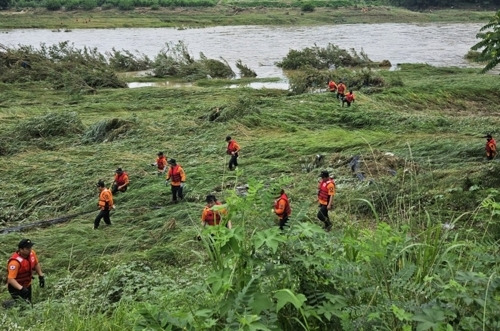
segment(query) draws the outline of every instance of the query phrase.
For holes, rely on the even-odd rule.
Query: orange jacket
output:
[[[204,209],[201,217],[202,223],[207,224],[211,226],[220,224],[221,218],[221,213],[225,213],[222,211],[218,210],[216,211],[212,209],[214,207],[209,207],[207,204]],[[218,201],[214,204],[219,206],[222,204]]]
[[[228,143],[227,150],[227,154],[231,155],[233,153],[238,153],[240,149],[240,147],[238,143],[234,140],[230,140]]]
[[[355,99],[355,97],[353,93],[349,93],[345,95],[345,100],[349,102],[353,102]]]
[[[174,186],[180,186],[181,182],[185,182],[186,178],[183,168],[179,165],[178,164],[170,167],[167,174],[166,178],[167,180],[171,179],[171,185]]]
[[[319,182],[318,187],[318,202],[322,205],[328,205],[328,204],[331,198],[332,199],[335,194],[335,183],[333,179],[331,178],[327,178]]]
[[[127,185],[129,184],[129,180],[128,175],[126,172],[122,172],[121,174],[116,173],[115,172],[114,181],[118,186]]]
[[[8,278],[15,279],[18,283],[24,287],[28,287],[31,283],[32,277],[32,272],[35,268],[38,263],[38,259],[36,255],[35,251],[31,250],[30,256],[26,259],[21,256],[16,252],[11,256],[8,262]]]
[[[288,198],[286,194],[282,194],[279,198],[275,200],[274,207],[274,211],[277,216],[281,219],[282,219],[291,215],[291,209]]]
[[[157,157],[156,162],[157,167],[159,171],[163,171],[165,169],[167,162],[167,160],[165,156],[164,155],[160,157]]]
[[[497,155],[496,142],[493,138],[488,141],[487,141],[485,149],[486,149],[486,155],[489,157],[494,157]]]
[[[98,205],[101,210],[111,210],[113,206],[113,199],[112,194],[110,190],[106,188],[104,188],[100,193],[99,198]]]
[[[329,87],[330,92],[335,92],[337,89],[337,84],[332,80],[330,80],[328,84],[328,89]]]
[[[337,90],[339,94],[344,94],[346,89],[346,85],[343,83],[339,83],[337,87]]]

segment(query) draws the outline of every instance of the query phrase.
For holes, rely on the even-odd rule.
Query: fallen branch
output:
[[[69,220],[78,216],[91,213],[96,210],[91,211],[86,211],[54,219],[40,221],[28,224],[21,225],[7,228],[0,230],[0,234],[7,234],[13,232],[19,232],[34,228],[41,227],[46,227],[51,225],[63,223],[69,221]]]

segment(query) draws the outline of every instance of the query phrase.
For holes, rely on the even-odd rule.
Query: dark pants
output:
[[[238,153],[235,153],[233,156],[232,154],[229,162],[229,169],[232,170],[237,166],[238,166],[237,160],[238,156]]]
[[[172,199],[172,201],[176,202],[177,200],[177,198],[183,199],[184,197],[183,193],[183,189],[181,186],[177,186],[171,185]]]
[[[288,216],[287,216],[283,217],[283,218],[279,220],[279,226],[280,230],[283,230],[284,228],[284,226],[286,226],[289,219]]]
[[[32,296],[31,285],[27,287],[28,291],[25,295],[22,294],[20,290],[18,290],[9,284],[8,286],[8,290],[11,296],[14,300],[18,300],[22,299],[28,302],[31,302]]]
[[[94,229],[97,229],[99,226],[101,219],[104,219],[104,221],[107,225],[111,225],[110,216],[110,211],[106,209],[107,210],[101,210],[97,216],[94,221]]]
[[[345,94],[343,93],[337,93],[337,99],[342,100],[344,99]]]
[[[342,107],[344,107],[344,104],[347,103],[347,107],[350,107],[351,103],[351,102],[345,99],[345,98],[343,99],[342,100]]]
[[[328,213],[327,205],[320,205],[319,208],[318,215],[317,213],[317,218],[325,224],[325,229],[331,227],[332,223],[331,223],[329,218]]]
[[[123,187],[122,189],[118,189],[119,184],[113,184],[112,186],[112,190],[111,190],[113,195],[117,193],[118,191],[123,192],[125,192],[127,190],[128,186]]]

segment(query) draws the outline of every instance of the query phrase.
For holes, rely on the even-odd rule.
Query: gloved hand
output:
[[[166,180],[165,183],[165,185],[168,185],[169,184],[169,180]]]
[[[181,182],[180,187],[183,188],[184,186],[184,182]]]
[[[28,288],[24,287],[22,287],[22,289],[20,291],[21,296],[28,296],[29,292]]]
[[[40,288],[44,288],[45,286],[45,281],[44,276],[39,276],[39,284]]]

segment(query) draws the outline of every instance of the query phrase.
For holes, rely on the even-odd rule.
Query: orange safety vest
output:
[[[338,83],[337,90],[339,94],[344,94],[344,93],[346,89],[346,85],[342,83],[340,83],[339,85]]]
[[[285,207],[283,213],[279,214],[277,214],[281,219],[286,216],[290,216],[291,214],[291,209],[288,198],[286,194],[282,194],[279,198],[275,200],[274,209],[277,210],[279,209],[279,204],[280,200],[284,200],[285,202]]]
[[[232,154],[232,152],[238,152],[238,145],[235,140],[230,140],[227,147],[227,154]]]
[[[345,95],[345,100],[349,102],[352,102],[354,99],[354,94],[349,93]]]
[[[489,157],[494,157],[497,155],[496,142],[493,138],[488,141],[487,140],[486,147],[486,155]]]
[[[158,170],[163,170],[165,168],[167,161],[165,157],[166,156],[161,156],[163,157],[158,157],[156,161]]]
[[[318,200],[327,201],[329,201],[330,197],[328,187],[330,183],[333,183],[334,187],[335,185],[334,179],[330,178],[328,180],[319,182],[318,187]]]
[[[220,224],[221,218],[221,216],[219,212],[217,211],[214,212],[212,209],[207,206],[208,207],[204,207],[207,209],[204,218],[204,222],[211,226]],[[215,205],[221,205],[221,203],[217,201],[216,203],[215,201]]]
[[[330,91],[333,92],[337,90],[337,86],[335,82],[333,81],[329,81],[328,86]]]
[[[24,287],[28,287],[31,283],[32,277],[32,271],[37,263],[36,259],[36,255],[31,251],[28,259],[21,257],[16,251],[10,258],[8,263],[13,260],[16,260],[20,265],[16,278],[15,278],[18,283]]]
[[[181,174],[179,170],[180,166],[179,165],[175,165],[177,166],[170,167],[169,171],[169,175],[172,182],[180,182],[181,180]]]
[[[122,172],[121,174],[116,173],[115,176],[114,180],[116,183],[116,184],[120,186],[125,184],[126,182],[125,180],[128,175],[126,172]]]
[[[98,204],[101,210],[111,210],[113,205],[113,200],[111,191],[109,189],[105,188],[105,189],[101,191],[99,196],[99,200]],[[108,204],[106,207],[106,203]]]

